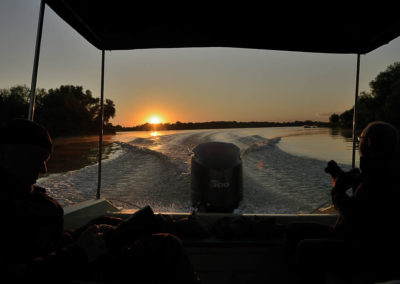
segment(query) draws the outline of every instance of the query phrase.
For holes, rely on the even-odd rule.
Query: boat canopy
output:
[[[389,42],[400,35],[400,22],[395,5],[384,2],[353,9],[348,4],[332,1],[316,4],[295,4],[285,1],[280,4],[245,2],[184,2],[180,4],[168,1],[161,3],[150,1],[102,0],[44,0],[48,6],[94,46],[101,50],[120,50],[158,48],[199,47],[228,47],[345,54],[365,54]]]

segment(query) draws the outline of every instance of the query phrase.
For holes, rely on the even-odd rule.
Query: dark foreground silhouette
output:
[[[326,169],[331,174],[332,186],[332,201],[339,214],[336,224],[332,227],[309,223],[304,224],[294,223],[288,227],[286,236],[289,272],[297,283],[324,283],[327,274],[343,281],[361,283],[371,283],[393,279],[400,279],[400,263],[399,259],[400,251],[400,233],[397,226],[400,215],[398,208],[400,197],[400,182],[399,135],[397,131],[392,125],[382,122],[373,122],[364,129],[360,137],[359,147],[360,159],[360,170],[354,169],[348,172],[343,172],[339,169]],[[353,187],[353,194],[346,192]]]
[[[63,231],[63,209],[58,202],[47,194],[45,189],[34,185],[40,174],[46,172],[46,164],[52,152],[52,142],[47,130],[38,124],[22,119],[10,121],[0,129],[0,166],[1,192],[0,197],[2,222],[2,234],[0,264],[2,283],[69,283],[74,280],[82,280],[118,283],[129,279],[136,283],[197,283],[197,278],[179,239],[172,234],[160,233],[161,228],[150,208],[144,208],[126,222],[118,218],[104,217],[93,220],[83,227],[71,232]]]

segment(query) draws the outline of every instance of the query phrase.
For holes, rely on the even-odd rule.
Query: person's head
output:
[[[15,119],[7,123],[0,128],[0,165],[6,170],[18,179],[19,182],[26,185],[31,185],[35,183],[38,178],[40,173],[47,173],[47,168],[46,164],[52,151],[52,141],[48,132],[45,128],[37,123],[24,119]]]
[[[364,157],[366,156],[374,158],[377,157],[385,157],[391,155],[395,155],[399,154],[399,134],[396,128],[390,124],[385,122],[380,121],[376,121],[369,124],[362,132],[360,138],[359,145],[359,149],[360,157]]]

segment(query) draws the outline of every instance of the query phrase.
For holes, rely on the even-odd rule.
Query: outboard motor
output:
[[[193,150],[194,154],[191,163],[191,197],[192,205],[201,212],[232,212],[239,204],[243,197],[242,164],[240,154],[240,149],[235,145],[231,143],[217,142],[208,142],[197,145]]]

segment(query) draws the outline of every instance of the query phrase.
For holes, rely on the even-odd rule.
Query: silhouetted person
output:
[[[45,189],[35,185],[40,173],[47,173],[46,164],[52,152],[52,141],[46,129],[37,123],[22,119],[16,119],[0,127],[0,205],[1,230],[0,253],[0,283],[25,283],[29,282],[48,283],[67,283],[74,279],[112,282],[125,281],[127,276],[134,281],[157,283],[195,283],[197,279],[178,239],[171,234],[154,234],[151,230],[137,238],[130,235],[123,236],[125,243],[119,240],[121,236],[109,233],[117,226],[123,223],[121,219],[105,217],[94,220],[72,232],[63,232],[63,210],[59,203],[48,195]],[[139,228],[134,228],[136,233]]]
[[[336,224],[332,227],[310,223],[295,223],[287,228],[287,241],[289,257],[289,266],[294,269],[297,283],[325,283],[326,274],[345,281],[357,279],[358,283],[373,283],[378,280],[383,281],[395,278],[399,279],[400,263],[400,234],[397,227],[400,219],[400,212],[398,208],[400,200],[400,177],[399,136],[398,131],[388,123],[378,121],[369,124],[361,133],[359,144],[360,164],[361,175],[357,169],[341,173],[332,178],[332,202],[339,214]],[[354,193],[347,191],[353,187]]]

